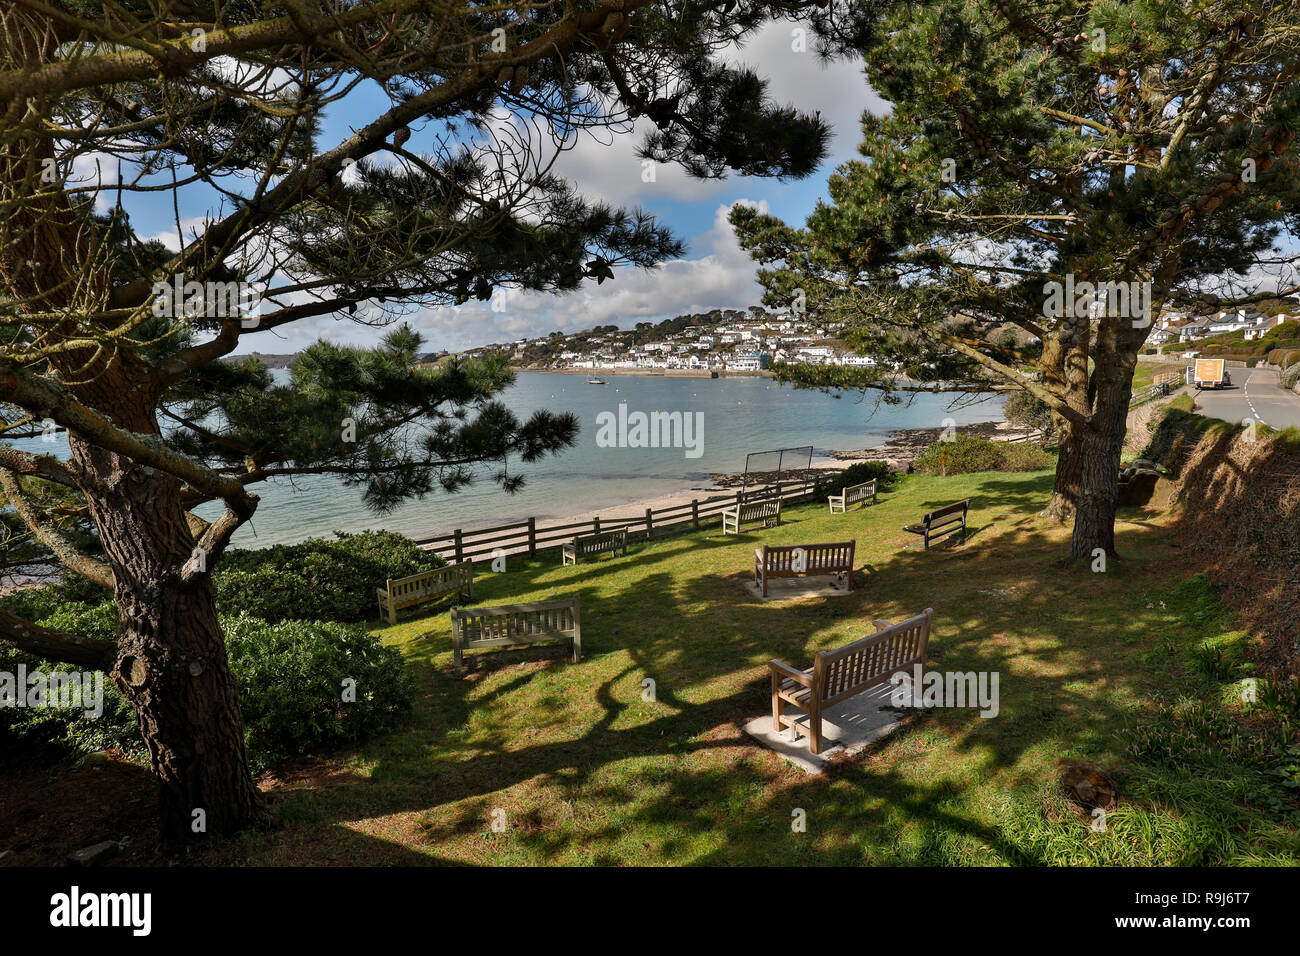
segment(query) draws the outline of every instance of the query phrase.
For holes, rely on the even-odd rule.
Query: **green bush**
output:
[[[416,686],[398,650],[384,646],[362,626],[316,621],[288,621],[275,624],[246,615],[224,617],[222,623],[232,668],[238,684],[250,758],[258,767],[291,757],[334,748],[392,729],[410,705]],[[345,701],[345,691],[356,699]]]
[[[227,551],[214,570],[213,579],[219,613],[244,613],[270,621],[293,620],[364,621],[376,616],[375,587],[382,587],[387,578],[402,577],[445,565],[435,553],[423,551],[405,536],[394,532],[379,531],[356,534],[337,534],[335,539],[316,538],[292,545],[278,545],[264,549]],[[17,591],[0,599],[0,606],[25,619],[37,621],[69,603],[96,604],[112,599],[108,591],[71,575],[65,582]]]
[[[97,605],[112,598],[107,590],[71,573],[66,579],[49,584],[22,588],[0,597],[0,607],[26,620],[38,621],[51,615],[68,605]]]
[[[1281,374],[1281,384],[1283,388],[1294,389],[1297,384],[1300,384],[1300,362],[1297,362],[1287,367]]]
[[[890,468],[888,462],[880,460],[871,460],[862,462],[857,462],[832,475],[827,475],[819,478],[814,489],[814,500],[819,500],[825,496],[838,494],[846,487],[876,479],[878,492],[890,487],[897,478]]]
[[[1004,414],[1007,421],[1025,428],[1037,429],[1045,434],[1049,434],[1054,426],[1050,407],[1040,399],[1026,391],[1021,390],[1013,393],[1008,397],[1004,406]]]
[[[359,625],[312,621],[269,622],[246,615],[224,615],[221,620],[231,668],[238,686],[250,760],[257,769],[291,757],[342,746],[390,729],[410,706],[415,684],[396,649],[388,648]],[[144,749],[134,712],[121,692],[104,676],[104,710],[99,718],[88,718],[80,710],[32,709],[0,709],[0,759],[11,763],[48,758],[68,750],[87,751],[114,748],[138,756]],[[69,604],[39,623],[87,638],[112,639],[116,629],[116,608],[110,601],[99,605]],[[30,671],[79,670],[67,665],[55,665],[0,646],[0,671],[14,673],[21,662]],[[355,681],[355,701],[344,701],[345,682]]]
[[[269,621],[296,619],[356,622],[376,616],[375,588],[384,586],[385,579],[403,577],[446,564],[438,555],[419,549],[410,539],[394,532],[367,532],[353,535],[339,534],[336,540],[318,538],[291,545],[278,545],[265,549],[226,552],[213,576],[219,610],[225,613],[242,613]]]
[[[1028,471],[1050,468],[1054,463],[1053,457],[1040,447],[1029,443],[1002,443],[978,436],[960,434],[952,441],[936,442],[920,454],[915,461],[915,470],[921,474],[942,475],[962,474],[984,471]]]

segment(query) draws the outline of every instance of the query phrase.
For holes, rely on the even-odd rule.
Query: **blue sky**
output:
[[[683,258],[652,270],[617,269],[614,282],[588,283],[580,292],[563,297],[510,292],[504,311],[493,312],[489,303],[473,300],[458,308],[415,311],[405,319],[425,335],[429,348],[456,351],[482,344],[612,323],[622,325],[718,307],[745,307],[758,302],[761,293],[753,278],[754,264],[739,250],[725,216],[736,202],[754,203],[800,225],[826,191],[827,176],[840,163],[857,155],[862,110],[886,108],[867,85],[858,62],[820,63],[813,52],[796,50],[791,24],[772,24],[725,58],[749,64],[770,80],[770,92],[774,100],[805,110],[818,110],[834,131],[830,154],[820,169],[805,180],[782,183],[749,176],[701,182],[672,167],[658,166],[654,183],[642,182],[642,163],[634,151],[646,128],[640,125],[632,134],[583,134],[575,147],[560,157],[554,170],[577,185],[588,198],[647,209],[689,246]],[[296,352],[321,336],[340,343],[371,344],[382,333],[340,317],[324,317],[245,337],[238,352]],[[373,87],[352,92],[328,117],[319,145],[328,149],[383,111],[387,100]],[[128,204],[137,231],[179,247],[170,194],[155,192]],[[181,199],[182,232],[201,227],[205,215],[219,215],[209,192],[185,190]],[[430,149],[430,137],[416,127],[406,149],[416,152]]]

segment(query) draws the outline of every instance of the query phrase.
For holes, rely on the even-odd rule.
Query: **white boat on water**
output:
[[[587,380],[588,384],[598,385],[602,385],[607,384],[604,379],[596,378],[592,378]]]

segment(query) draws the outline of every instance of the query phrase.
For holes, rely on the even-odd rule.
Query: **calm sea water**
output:
[[[710,474],[744,471],[747,454],[786,446],[813,445],[815,454],[880,445],[894,428],[937,427],[948,417],[960,424],[1001,419],[1002,398],[965,409],[948,409],[944,396],[921,395],[908,406],[884,406],[850,393],[841,397],[793,389],[762,377],[708,379],[610,375],[605,386],[589,385],[583,376],[523,372],[501,399],[522,418],[539,408],[574,412],[582,425],[578,444],[556,456],[528,466],[513,461],[509,468],[528,476],[523,490],[508,496],[489,477],[496,469],[484,468],[484,479],[452,496],[439,492],[378,518],[361,507],[360,490],[347,488],[330,476],[309,476],[289,482],[262,483],[255,489],[262,499],[253,522],[236,533],[233,543],[245,547],[264,546],[342,531],[388,528],[416,537],[525,519],[552,519],[709,485]],[[598,417],[603,411],[617,415],[620,402],[633,411],[701,412],[703,426],[700,458],[688,458],[682,448],[598,447]],[[200,512],[205,519],[215,517],[221,509],[213,504]]]
[[[574,412],[582,423],[577,446],[529,467],[512,460],[510,469],[528,476],[524,489],[507,496],[488,476],[500,467],[484,468],[482,480],[452,496],[441,492],[405,504],[389,515],[375,517],[362,506],[360,488],[347,488],[334,476],[308,476],[264,482],[253,488],[262,499],[254,520],[237,531],[232,543],[241,547],[260,547],[343,531],[387,528],[417,537],[520,520],[529,516],[550,519],[706,486],[711,474],[744,471],[747,454],[786,446],[813,445],[815,455],[881,445],[894,428],[938,427],[949,417],[959,425],[1001,419],[1001,398],[963,409],[949,409],[944,395],[918,395],[909,405],[887,406],[851,393],[840,396],[796,390],[762,377],[706,379],[651,376],[610,376],[604,386],[587,384],[585,376],[523,372],[501,398],[522,418],[539,408]],[[629,411],[702,413],[702,455],[689,459],[682,448],[598,447],[598,416],[603,412],[617,413],[621,402]],[[60,437],[57,445],[23,442],[34,450],[66,454],[66,441]],[[221,512],[220,504],[208,504],[197,512],[209,520]]]

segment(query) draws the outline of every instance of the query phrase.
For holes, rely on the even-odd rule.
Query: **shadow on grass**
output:
[[[801,863],[960,862],[978,847],[988,862],[1031,864],[1043,861],[1010,842],[964,798],[969,788],[994,775],[1005,793],[1037,787],[1045,781],[1042,752],[1078,759],[1108,754],[1144,678],[1136,662],[1147,647],[1148,620],[1120,609],[1145,598],[1144,580],[1091,574],[1084,568],[1053,565],[1063,545],[1015,511],[1042,504],[1051,475],[1036,480],[984,478],[976,512],[1002,514],[979,528],[981,541],[927,552],[902,551],[874,564],[865,587],[843,597],[765,604],[745,592],[747,541],[699,536],[676,537],[644,553],[560,570],[538,558],[485,581],[482,603],[505,603],[541,588],[583,599],[584,662],[537,662],[457,679],[438,663],[447,656],[445,625],[404,647],[424,689],[410,730],[366,749],[370,773],[311,794],[290,794],[288,811],[316,832],[376,817],[417,813],[422,846],[482,835],[491,842],[508,838],[489,831],[494,812],[510,804],[509,851],[494,844],[482,861],[549,860],[579,851],[590,862],[637,862],[632,834],[651,835],[645,858],[654,862]],[[743,721],[770,711],[765,661],[775,657],[805,667],[814,653],[870,633],[873,617],[898,620],[930,606],[937,612],[930,665],[944,671],[998,672],[1001,710],[991,721],[959,708],[926,712],[871,753],[836,767],[827,777],[804,777],[740,733]],[[1163,530],[1131,527],[1123,535],[1134,565],[1161,571]],[[547,795],[521,808],[507,791],[541,786]],[[793,810],[806,809],[809,840],[790,832]],[[728,547],[738,551],[732,574],[709,566]],[[647,706],[635,690],[646,676],[654,680],[658,699]],[[647,718],[629,727],[622,718],[636,708],[649,709]],[[672,563],[692,559],[689,576]],[[539,726],[514,726],[520,717]]]

